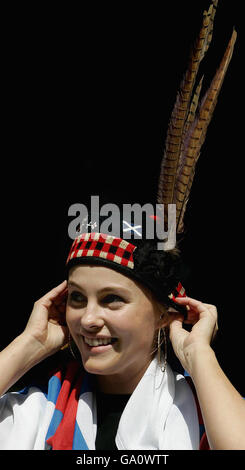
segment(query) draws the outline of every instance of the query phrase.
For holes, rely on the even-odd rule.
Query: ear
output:
[[[168,307],[161,305],[159,307],[159,314],[160,312],[159,318],[157,322],[157,329],[162,328],[170,326],[170,325],[175,318],[176,320],[176,316],[180,316],[180,312],[176,310],[172,307]]]
[[[166,305],[154,299],[153,301],[154,309],[156,317],[156,327],[157,331],[160,328],[168,327],[176,317],[181,315],[179,311],[175,309],[171,306]]]

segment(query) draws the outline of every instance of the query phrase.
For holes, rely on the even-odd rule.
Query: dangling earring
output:
[[[71,353],[75,360],[77,360],[77,359],[74,352],[72,348],[71,341],[71,337],[70,330],[68,334],[68,338],[69,348]]]
[[[157,347],[157,351],[158,363],[163,373],[164,371],[165,373],[167,362],[167,341],[165,328],[159,328],[158,335]],[[161,351],[161,346],[164,342],[164,353],[163,360],[162,362]]]

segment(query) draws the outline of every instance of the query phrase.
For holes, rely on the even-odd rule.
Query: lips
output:
[[[115,343],[118,340],[115,338],[88,338],[84,336],[84,339],[85,343],[92,347],[107,345]]]

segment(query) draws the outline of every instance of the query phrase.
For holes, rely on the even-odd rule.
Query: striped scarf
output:
[[[91,375],[81,370],[81,366],[78,362],[72,361],[68,365],[65,371],[59,370],[49,379],[48,387],[47,400],[55,403],[55,408],[48,430],[45,441],[45,450],[89,450],[84,438],[76,421],[77,410],[79,398],[81,394],[91,390]],[[196,402],[198,412],[200,431],[200,450],[208,450],[209,448],[202,417],[194,386],[190,377],[186,378],[193,392]]]
[[[51,377],[48,384],[48,393],[47,400],[52,402],[55,404],[55,408],[48,430],[45,441],[45,450],[61,450],[84,449],[88,449],[85,441],[76,422],[77,407],[80,394],[84,392],[86,387],[85,372],[81,374],[81,368],[78,362],[69,362],[69,364],[63,378],[62,370],[60,370]]]

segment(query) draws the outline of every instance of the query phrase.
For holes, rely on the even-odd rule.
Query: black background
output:
[[[145,3],[132,6],[132,2],[93,5],[67,11],[65,6],[53,10],[27,11],[20,10],[6,17],[7,31],[4,50],[2,80],[3,111],[2,194],[2,303],[0,340],[2,348],[23,330],[35,301],[63,280],[63,268],[71,241],[67,232],[69,222],[68,209],[72,203],[89,203],[91,195],[99,195],[108,202],[155,203],[160,165],[168,123],[179,85],[187,64],[189,52],[199,29],[203,9],[209,5],[209,1],[163,2],[161,7],[156,3]],[[243,287],[244,256],[243,251],[243,118],[240,113],[242,96],[242,16],[237,4],[221,0],[217,10],[213,40],[207,56],[201,65],[200,74],[204,73],[204,89],[208,86],[218,66],[234,27],[238,30],[238,38],[235,50],[201,154],[186,216],[186,231],[184,245],[184,257],[191,271],[187,287],[190,295],[203,301],[217,305],[219,313],[219,332],[214,347],[222,367],[232,382],[244,396],[245,390],[242,376],[244,316]]]

